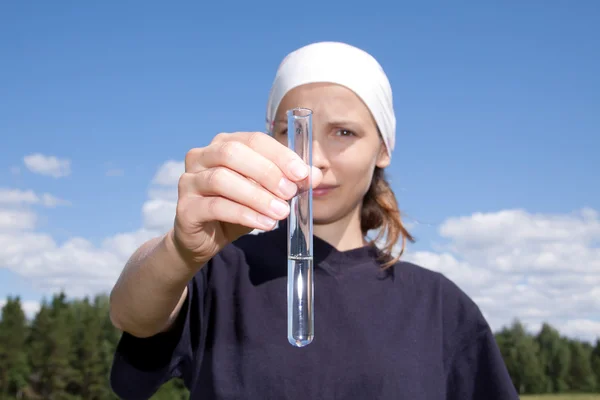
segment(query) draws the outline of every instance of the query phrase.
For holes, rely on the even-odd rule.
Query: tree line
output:
[[[44,301],[32,321],[27,320],[19,297],[8,297],[0,316],[0,399],[106,400],[119,398],[110,390],[108,378],[113,355],[121,333],[113,327],[108,316],[109,302],[107,295],[68,301],[64,293],[54,295],[49,301]],[[565,337],[549,324],[544,324],[536,336],[528,333],[520,321],[516,320],[510,327],[506,327],[496,333],[496,338],[514,384],[521,394],[561,393],[572,392],[600,392],[600,338],[594,344]],[[188,393],[180,380],[172,380],[155,394],[154,400],[167,400],[188,399]]]

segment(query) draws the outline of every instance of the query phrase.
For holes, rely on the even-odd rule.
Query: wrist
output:
[[[182,246],[175,236],[174,229],[171,229],[165,236],[163,239],[164,245],[170,255],[175,259],[176,259],[178,264],[183,266],[194,273],[200,269],[208,260],[197,260],[189,250]]]

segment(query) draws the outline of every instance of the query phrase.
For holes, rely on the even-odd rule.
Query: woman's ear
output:
[[[387,148],[383,142],[381,142],[379,152],[377,157],[376,166],[383,169],[390,165],[391,159],[387,150]]]

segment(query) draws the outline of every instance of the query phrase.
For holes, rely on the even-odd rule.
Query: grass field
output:
[[[600,400],[600,394],[564,394],[560,395],[541,395],[521,396],[521,400]]]

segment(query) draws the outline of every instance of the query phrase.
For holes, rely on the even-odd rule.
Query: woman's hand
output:
[[[238,132],[217,135],[208,146],[190,150],[185,157],[185,172],[180,178],[178,188],[178,198],[175,221],[171,236],[176,247],[183,257],[192,265],[202,265],[229,243],[254,229],[271,230],[278,220],[286,219],[290,211],[287,201],[294,196],[311,171],[297,154],[267,134],[259,132]],[[312,187],[319,186],[322,176],[320,169],[312,168]]]

